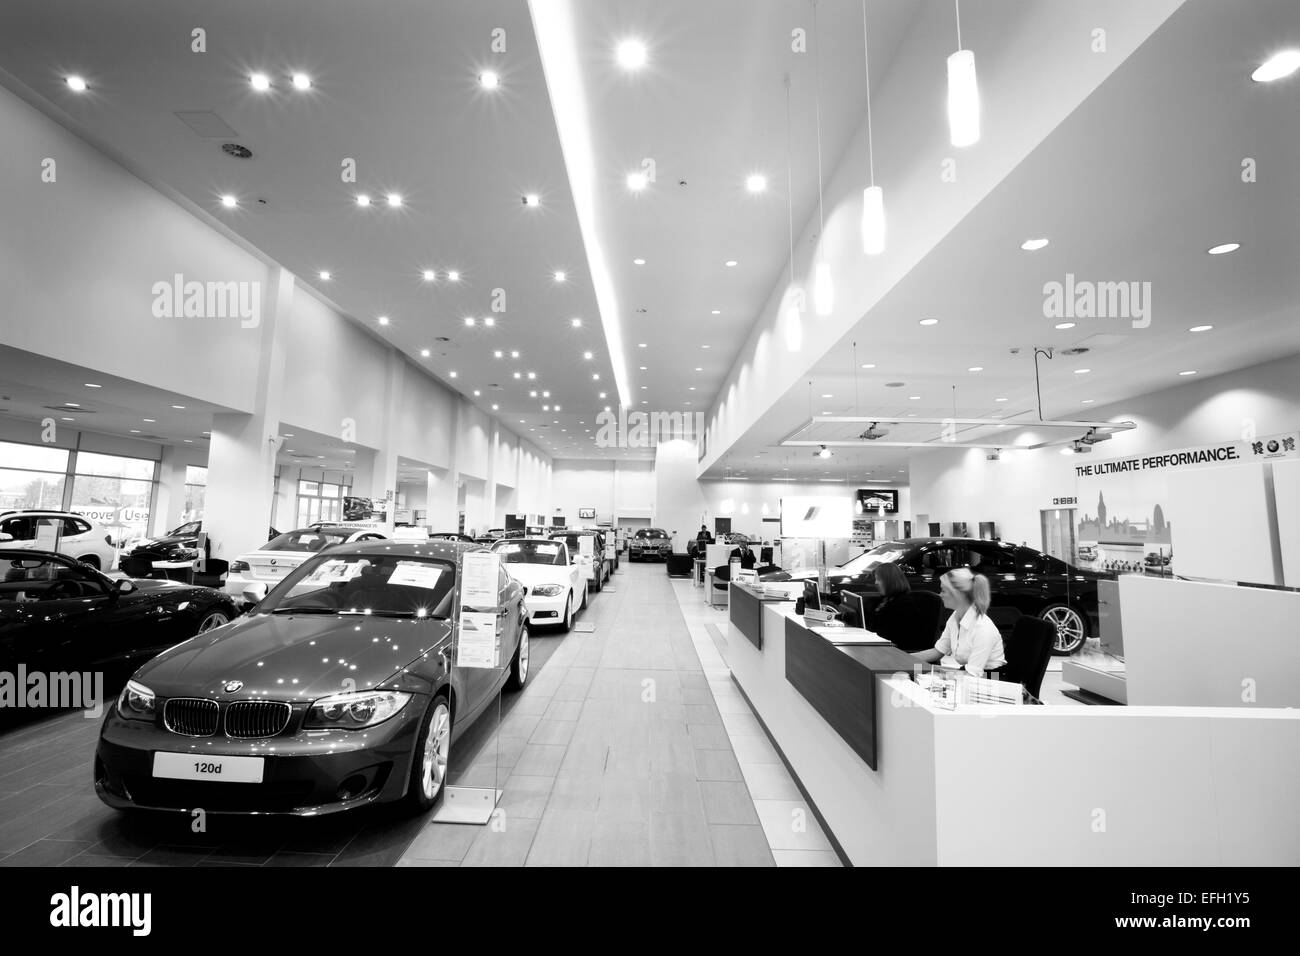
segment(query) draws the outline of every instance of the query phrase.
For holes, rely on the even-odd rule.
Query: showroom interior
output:
[[[7,0],[0,9],[0,289],[0,866],[1296,866],[1300,851],[1300,307],[1300,7],[1291,0],[966,0],[388,0],[101,4],[82,0]],[[919,612],[908,639],[883,637],[887,563]],[[317,594],[428,594],[419,608],[294,603]],[[85,700],[58,699],[55,672],[85,674]]]

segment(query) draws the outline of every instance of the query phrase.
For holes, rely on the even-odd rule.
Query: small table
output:
[[[693,587],[699,588],[703,586],[704,582],[704,571],[705,559],[697,557],[693,559]]]
[[[192,560],[188,561],[158,561],[152,562],[152,569],[162,571],[165,578],[169,580],[177,580],[189,584],[193,584],[197,561]]]

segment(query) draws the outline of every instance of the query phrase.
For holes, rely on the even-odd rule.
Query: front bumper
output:
[[[365,805],[399,800],[405,793],[419,727],[429,698],[416,694],[397,715],[369,730],[298,730],[303,716],[297,706],[288,731],[270,739],[242,740],[219,735],[199,739],[172,733],[158,724],[120,718],[114,708],[105,718],[94,762],[94,782],[97,795],[111,807],[183,812],[199,809],[216,814],[316,816],[331,814]],[[193,754],[197,757],[226,756],[255,756],[264,758],[263,782],[258,784],[157,778],[152,776],[153,756],[157,752]]]
[[[556,596],[539,596],[530,591],[524,601],[529,623],[540,626],[559,625],[564,622],[564,608],[569,596],[567,591],[562,591]]]
[[[648,557],[661,558],[666,558],[671,551],[671,546],[643,546],[629,548],[629,558],[644,558]]]

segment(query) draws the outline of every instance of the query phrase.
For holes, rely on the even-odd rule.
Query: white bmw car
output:
[[[258,549],[241,555],[231,562],[223,589],[226,593],[235,597],[237,604],[242,604],[244,591],[251,586],[262,595],[309,558],[334,545],[364,541],[385,540],[387,536],[377,530],[343,526],[321,526],[287,532],[272,539]]]
[[[565,632],[570,631],[577,611],[587,605],[587,579],[584,566],[579,564],[576,557],[571,558],[566,541],[540,538],[517,538],[498,541],[491,549],[502,556],[502,561],[511,577],[528,588],[524,601],[530,626],[558,626]]]

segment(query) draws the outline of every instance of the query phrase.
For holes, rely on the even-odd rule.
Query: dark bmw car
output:
[[[0,549],[0,672],[14,673],[20,663],[29,671],[60,672],[83,670],[113,671],[121,668],[121,677],[153,655],[192,636],[219,628],[235,617],[236,611],[229,597],[214,589],[160,580],[111,579],[87,565],[51,551]]]
[[[494,700],[501,687],[521,688],[528,677],[529,643],[523,600],[525,590],[501,570],[493,607],[476,608],[500,645],[495,667],[454,666],[467,642],[455,623],[466,545],[436,541],[425,544],[359,543],[338,546],[307,560],[283,580],[242,619],[168,650],[135,673],[102,725],[94,772],[97,794],[112,807],[314,816],[381,802],[404,801],[414,810],[428,809],[441,793],[452,743]]]
[[[194,560],[198,558],[198,536],[202,530],[202,521],[190,521],[172,530],[162,537],[142,540],[129,552],[119,557],[119,569],[130,577],[141,578],[147,577],[154,571],[153,562],[158,561],[164,562]],[[270,527],[267,541],[277,537],[279,532]]]
[[[629,561],[643,560],[654,558],[665,560],[672,554],[673,547],[671,538],[665,530],[657,528],[641,528],[636,531],[629,541],[628,546]]]
[[[869,595],[878,594],[874,579],[874,569],[884,563],[896,563],[905,573],[912,589],[939,594],[941,575],[954,568],[966,567],[987,577],[991,586],[992,608],[1009,608],[1050,621],[1058,630],[1053,653],[1066,656],[1076,650],[1098,629],[1098,581],[1115,577],[1109,573],[1080,569],[1030,548],[997,541],[965,538],[913,538],[879,545],[828,572],[828,587],[833,595],[844,589]]]

